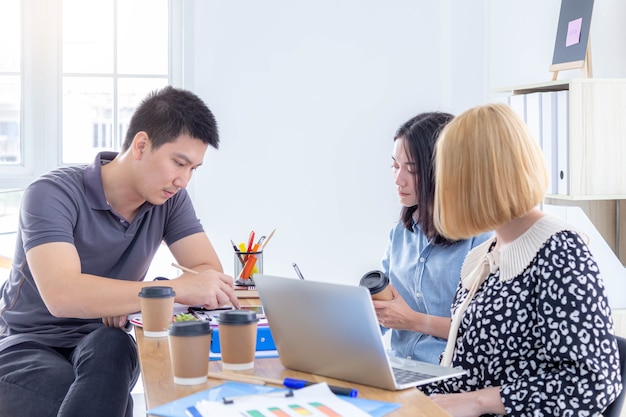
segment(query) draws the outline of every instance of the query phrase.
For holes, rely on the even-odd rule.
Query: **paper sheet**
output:
[[[285,392],[278,392],[236,397],[232,397],[232,404],[224,404],[224,402],[202,400],[187,409],[187,416],[192,417],[208,417],[212,416],[231,417],[240,417],[244,416],[255,417],[275,416],[286,417],[292,416],[327,417],[370,417],[370,415],[352,404],[341,399],[330,391],[326,383],[320,383],[302,389],[289,391],[294,396],[287,396]]]

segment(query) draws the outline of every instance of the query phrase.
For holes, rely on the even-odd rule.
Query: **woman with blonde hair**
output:
[[[441,361],[442,365],[461,367],[469,372],[466,376],[429,385],[422,388],[438,404],[453,416],[507,415],[516,416],[599,415],[622,390],[618,351],[611,314],[599,269],[585,242],[585,237],[564,221],[538,210],[548,184],[548,175],[541,149],[523,122],[510,107],[503,104],[490,104],[469,109],[449,123],[440,136],[436,150],[435,226],[449,239],[461,239],[489,230],[495,230],[495,236],[467,254],[461,272],[461,282],[452,305],[452,322],[446,348]]]

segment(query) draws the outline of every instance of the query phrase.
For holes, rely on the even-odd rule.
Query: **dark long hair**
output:
[[[435,183],[434,168],[434,154],[435,144],[441,130],[455,116],[444,112],[425,112],[412,118],[399,127],[394,137],[394,141],[400,138],[404,139],[405,150],[409,160],[415,166],[415,183],[417,199],[417,205],[410,207],[403,207],[400,216],[401,221],[408,230],[414,231],[414,219],[428,239],[435,244],[449,245],[453,242],[440,235],[434,226],[433,217]]]

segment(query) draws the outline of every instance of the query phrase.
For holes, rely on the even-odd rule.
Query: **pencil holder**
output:
[[[234,254],[234,272],[235,284],[241,286],[254,286],[255,284],[253,278],[254,274],[263,274],[263,251],[258,251],[256,252],[238,252]]]

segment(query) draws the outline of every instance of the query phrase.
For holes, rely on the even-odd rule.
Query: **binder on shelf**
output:
[[[557,91],[557,115],[556,122],[557,144],[556,148],[557,158],[557,194],[564,195],[569,194],[569,107],[569,90]]]
[[[526,94],[520,94],[518,95],[510,95],[507,100],[508,104],[520,117],[526,123]]]
[[[541,126],[542,148],[546,162],[547,167],[549,174],[549,184],[547,194],[557,194],[557,163],[556,159],[557,155],[557,96],[555,91],[549,91],[547,92],[541,92]]]
[[[538,142],[539,146],[542,147],[542,106],[541,108],[542,100],[541,93],[537,92],[533,93],[526,94],[526,123],[533,136]]]

